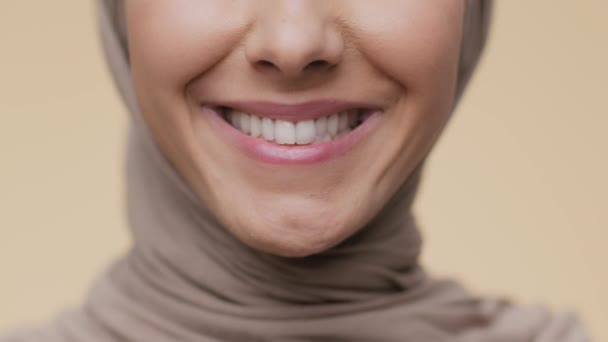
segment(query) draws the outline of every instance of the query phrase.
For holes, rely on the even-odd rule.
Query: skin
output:
[[[286,257],[302,257],[327,250],[355,233],[373,218],[430,150],[449,117],[454,99],[465,5],[465,0],[384,0],[380,1],[358,0],[128,0],[125,4],[133,82],[140,107],[155,140],[169,161],[226,229],[245,244],[262,251]],[[271,165],[248,158],[213,129],[199,107],[202,101],[263,100],[285,103],[297,103],[317,99],[339,99],[379,104],[385,109],[381,121],[368,136],[342,157],[313,165]]]

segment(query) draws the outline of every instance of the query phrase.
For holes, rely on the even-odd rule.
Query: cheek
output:
[[[382,129],[381,138],[375,145],[377,149],[378,163],[373,163],[376,168],[371,174],[378,175],[375,181],[378,197],[390,194],[397,188],[394,184],[401,184],[413,169],[428,153],[448,118],[452,108],[457,77],[462,31],[462,20],[464,13],[464,2],[455,0],[441,1],[400,0],[394,2],[394,12],[372,5],[354,16],[363,30],[354,33],[364,57],[386,76],[392,79],[400,88],[400,97]]]
[[[365,29],[361,34],[359,43],[368,60],[387,77],[391,78],[400,88],[400,98],[390,119],[392,125],[387,133],[392,137],[391,148],[386,148],[387,156],[392,162],[386,161],[386,167],[406,169],[415,164],[427,153],[447,120],[452,109],[457,78],[464,11],[464,1],[450,0],[422,1],[416,0],[395,0],[393,11],[370,5],[357,19]]]
[[[456,78],[462,31],[462,20],[465,8],[464,1],[458,0],[441,0],[431,1],[409,0],[394,0],[385,6],[369,5],[359,7],[359,12],[354,14],[355,19],[362,31],[355,33],[361,48],[371,62],[386,75],[400,84],[410,97],[438,95],[444,97],[451,94]]]
[[[132,73],[136,83],[157,94],[161,92],[183,93],[187,84],[213,66],[232,50],[239,40],[246,25],[243,25],[244,11],[235,7],[237,2],[221,0],[177,0],[165,1],[143,0],[130,0],[126,4],[128,35]],[[225,15],[231,13],[230,17]]]
[[[145,121],[165,155],[175,163],[182,165],[193,163],[183,152],[193,149],[192,120],[186,90],[189,83],[210,69],[235,48],[246,25],[243,24],[244,8],[237,9],[234,1],[216,0],[174,0],[168,1],[146,0],[130,0],[125,3],[131,70],[136,96]],[[227,12],[235,15],[226,16]]]

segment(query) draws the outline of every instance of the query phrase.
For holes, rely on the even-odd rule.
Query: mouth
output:
[[[332,101],[321,101],[292,105],[277,104],[262,102],[206,103],[202,105],[203,111],[210,113],[214,124],[230,140],[237,144],[245,154],[259,161],[276,164],[310,164],[334,158],[344,154],[353,148],[375,125],[383,112],[381,108],[369,105]]]
[[[330,142],[350,133],[362,124],[372,113],[371,111],[359,108],[339,112],[313,119],[294,121],[290,121],[279,119],[273,119],[267,116],[259,116],[231,108],[227,107],[221,107],[222,117],[225,121],[243,133],[255,138],[263,139],[269,142],[281,145],[304,145]]]

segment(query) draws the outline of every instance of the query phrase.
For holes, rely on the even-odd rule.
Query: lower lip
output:
[[[364,139],[367,135],[377,124],[382,114],[382,111],[375,111],[362,123],[349,133],[333,141],[304,145],[281,145],[267,141],[261,138],[255,138],[244,133],[234,127],[225,121],[220,111],[212,107],[202,106],[203,113],[207,114],[213,127],[217,129],[225,138],[237,146],[246,155],[252,159],[266,163],[284,165],[312,164],[330,160],[342,156],[348,152],[360,141]]]

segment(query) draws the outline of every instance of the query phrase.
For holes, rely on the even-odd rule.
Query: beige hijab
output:
[[[91,342],[134,341],[157,342],[196,341],[390,341],[435,342],[439,341],[538,342],[579,342],[590,341],[573,315],[554,315],[540,308],[518,308],[503,300],[475,297],[454,282],[431,279],[418,264],[421,240],[411,208],[422,169],[422,163],[378,215],[357,234],[338,246],[319,255],[298,259],[286,259],[258,252],[242,244],[224,230],[166,160],[155,144],[141,118],[132,90],[120,0],[99,0],[99,12],[104,49],[117,85],[132,114],[127,166],[128,182],[128,213],[134,244],[128,255],[115,262],[95,283],[83,307],[63,313],[47,326],[35,329],[28,329],[0,339],[4,342]],[[460,96],[477,63],[486,38],[492,1],[469,0],[467,11],[458,92]]]

